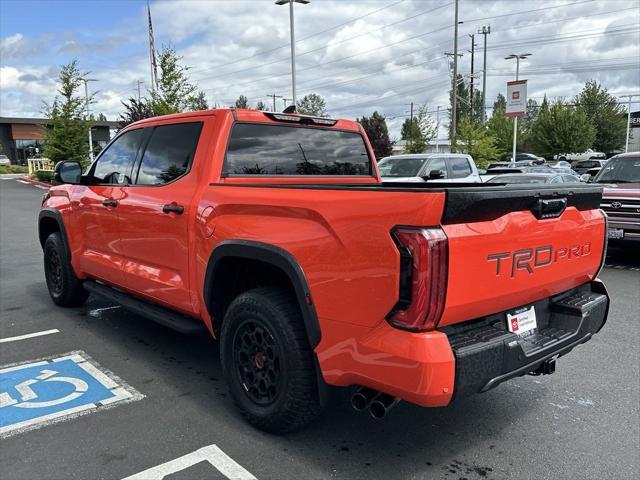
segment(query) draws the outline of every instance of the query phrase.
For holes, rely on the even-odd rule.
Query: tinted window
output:
[[[427,159],[427,157],[388,157],[381,160],[378,166],[381,176],[394,177],[413,177],[418,175]]]
[[[448,178],[448,174],[446,164],[444,158],[438,157],[440,158],[434,158],[430,160],[426,173],[427,177],[433,170],[440,170],[444,176],[440,178]]]
[[[142,158],[136,183],[140,185],[158,185],[170,182],[186,173],[189,168],[194,155],[201,128],[201,123],[185,123],[159,126],[154,128]]]
[[[472,174],[471,168],[467,159],[462,157],[454,157],[450,159],[450,166],[452,174],[452,178],[459,178],[466,177]]]
[[[143,129],[137,129],[125,133],[117,138],[100,156],[94,164],[92,175],[98,183],[115,184],[124,184],[131,183],[131,169],[143,136]]]
[[[241,124],[234,125],[228,146],[224,170],[224,174],[257,175],[370,175],[370,161],[363,138],[359,133],[311,128],[271,125]]]

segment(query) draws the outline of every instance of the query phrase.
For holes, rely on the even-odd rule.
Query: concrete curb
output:
[[[35,180],[27,176],[20,176],[16,179],[32,184],[42,186],[49,188],[52,186],[51,184],[37,180]]]

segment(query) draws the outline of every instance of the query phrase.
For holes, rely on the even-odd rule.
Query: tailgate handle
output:
[[[564,198],[548,199],[539,199],[531,210],[538,219],[553,218],[558,217],[565,211],[567,204],[567,199],[563,197]]]

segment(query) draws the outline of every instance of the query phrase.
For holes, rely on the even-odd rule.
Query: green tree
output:
[[[166,46],[158,55],[160,70],[158,84],[158,88],[150,92],[149,106],[154,116],[196,110],[201,106],[204,99],[204,92],[197,92],[197,87],[189,82],[187,73],[190,68],[179,64],[182,57],[178,56],[175,50],[170,46]]]
[[[265,103],[261,100],[257,102],[256,106],[256,110],[263,111],[269,111],[269,110]]]
[[[460,74],[458,74],[456,84],[457,99],[456,118],[457,129],[459,132],[459,126],[464,118],[470,117],[472,109],[471,106],[469,90],[464,81],[464,77]],[[452,109],[454,98],[454,93],[453,88],[449,91],[450,103]],[[452,132],[453,122],[449,126],[449,134],[452,139],[455,137],[454,132]]]
[[[512,152],[513,140],[513,133],[514,123],[513,119],[506,116],[506,99],[502,94],[498,94],[497,100],[494,104],[492,116],[487,123],[487,133],[494,138],[494,144],[500,156]],[[520,149],[525,141],[525,121],[518,121],[518,127],[517,148]]]
[[[207,110],[209,109],[209,106],[204,91],[200,90],[193,98],[192,105],[191,103],[190,109],[194,111]]]
[[[326,109],[326,103],[323,97],[314,93],[312,93],[305,96],[300,100],[297,100],[296,111],[301,114],[310,115],[321,117],[327,117],[328,115]]]
[[[376,111],[374,111],[371,117],[363,117],[357,120],[363,127],[372,146],[376,159],[379,159],[390,155],[392,151],[392,143],[389,137],[387,124],[386,123],[385,117]]]
[[[537,152],[547,158],[552,158],[557,154],[569,152],[581,152],[592,146],[596,133],[585,112],[581,109],[570,106],[560,99],[549,106],[545,99],[532,129],[532,142]]]
[[[247,97],[243,95],[240,95],[238,99],[236,100],[234,104],[235,108],[245,109],[249,108],[249,105]]]
[[[479,167],[485,167],[489,162],[494,160],[498,157],[499,151],[495,144],[495,139],[488,132],[482,124],[469,118],[464,118],[461,122],[455,145],[457,151],[471,155],[474,160]]]
[[[434,120],[429,114],[427,104],[420,106],[415,116],[411,119],[406,119],[401,130],[401,136],[406,142],[405,151],[408,153],[424,153],[429,142],[437,136],[437,126]]]
[[[121,129],[134,122],[154,116],[150,103],[145,99],[138,100],[138,99],[131,97],[127,102],[123,101],[121,102],[125,110],[120,116],[119,121],[119,128]]]
[[[585,114],[595,129],[595,139],[593,145],[593,149],[604,152],[611,152],[621,148],[625,144],[626,138],[626,112],[622,105],[618,105],[618,100],[599,84],[594,79],[587,82],[579,95],[575,97],[575,102]]]
[[[64,160],[71,160],[78,161],[86,166],[89,160],[89,150],[88,131],[92,124],[86,117],[86,101],[82,91],[82,77],[79,70],[77,60],[73,60],[69,63],[62,66],[59,76],[60,88],[57,93],[61,96],[56,97],[51,105],[45,105],[45,114],[50,120],[50,126],[47,130],[43,152],[44,156],[56,162]]]

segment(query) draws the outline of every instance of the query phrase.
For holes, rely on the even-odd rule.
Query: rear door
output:
[[[125,257],[123,272],[126,288],[152,300],[190,313],[194,311],[189,290],[189,241],[189,219],[192,214],[192,199],[198,185],[198,180],[191,168],[203,122],[190,120],[186,122],[160,125],[148,128],[148,141],[134,169],[132,184],[126,187],[118,210],[120,215],[122,249]]]
[[[120,239],[120,228],[118,208],[123,196],[123,186],[131,181],[131,172],[143,138],[142,129],[135,129],[121,134],[102,152],[91,167],[87,175],[89,185],[76,187],[74,198],[78,206],[73,209],[74,221],[79,228],[76,230],[81,238],[82,249],[79,262],[82,271],[107,283],[120,285],[122,281],[123,254]]]

